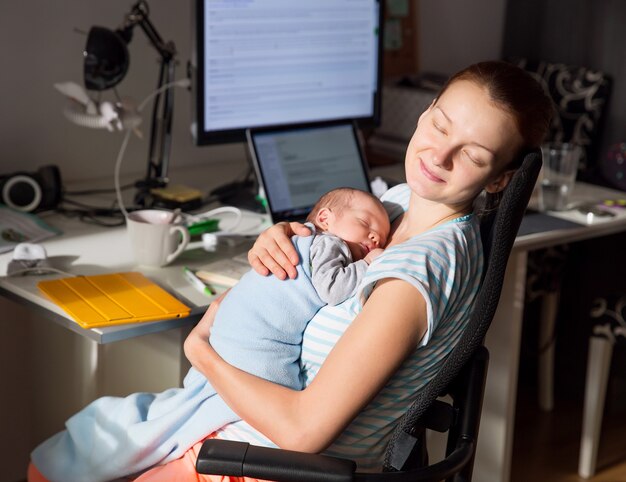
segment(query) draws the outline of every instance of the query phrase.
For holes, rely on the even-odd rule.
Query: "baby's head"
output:
[[[323,195],[316,204],[307,218],[307,221],[313,223],[318,230],[330,233],[342,239],[348,245],[354,261],[362,259],[373,249],[385,247],[390,229],[390,223],[387,213],[380,200],[370,193],[352,188],[338,188]]]

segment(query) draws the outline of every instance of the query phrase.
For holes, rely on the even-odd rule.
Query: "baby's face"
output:
[[[345,208],[337,215],[329,215],[327,231],[337,236],[346,242],[355,261],[362,259],[372,250],[376,248],[385,248],[390,229],[390,223],[386,212],[383,206],[365,194],[357,193],[352,199],[351,206]]]

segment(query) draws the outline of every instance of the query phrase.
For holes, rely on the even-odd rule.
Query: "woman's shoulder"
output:
[[[385,276],[412,278],[420,279],[426,277],[435,279],[439,277],[447,279],[455,272],[461,273],[461,277],[467,276],[471,277],[482,270],[483,256],[479,225],[474,216],[464,216],[413,237],[399,244],[387,248],[382,255],[374,260],[368,270],[368,278],[375,280]]]

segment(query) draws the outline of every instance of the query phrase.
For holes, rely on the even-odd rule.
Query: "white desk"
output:
[[[520,236],[516,239],[508,265],[499,306],[485,342],[491,354],[473,479],[482,482],[507,482],[510,478],[519,360],[526,281],[526,266],[528,252],[537,249],[600,237],[626,231],[626,210],[615,209],[616,216],[612,218],[595,218],[589,225],[584,215],[574,211],[554,214],[561,218],[581,223],[580,227],[555,230]],[[572,202],[591,202],[606,199],[622,198],[624,193],[577,182]]]
[[[60,278],[65,275],[55,273],[37,276],[0,277],[0,293],[21,303],[28,303],[54,321],[69,329],[98,343],[103,344],[170,329],[197,322],[212,299],[195,290],[182,274],[182,266],[196,267],[222,257],[233,256],[247,249],[251,242],[244,239],[235,240],[235,245],[231,247],[222,242],[217,252],[213,253],[204,250],[200,241],[192,242],[181,256],[168,266],[154,269],[136,266],[133,260],[125,227],[103,228],[55,215],[44,218],[47,222],[62,231],[63,235],[46,240],[41,243],[45,248],[52,266],[75,275],[88,275],[128,271],[140,271],[179,298],[192,308],[190,317],[185,318],[85,330],[76,323],[62,310],[38,291],[37,283],[42,280]],[[241,224],[236,232],[242,235],[255,235],[270,225],[267,216],[244,211]],[[4,274],[13,253],[0,254],[0,275]],[[224,216],[226,224],[232,216],[228,214]]]
[[[45,240],[41,243],[46,249],[51,266],[76,275],[89,275],[111,272],[140,271],[192,308],[189,317],[152,322],[129,324],[102,328],[84,329],[71,319],[63,310],[40,293],[36,285],[40,280],[60,278],[63,274],[52,274],[33,276],[0,277],[0,294],[29,307],[42,316],[41,323],[50,320],[90,340],[82,347],[84,363],[81,367],[80,381],[83,404],[102,394],[102,372],[103,345],[142,336],[194,325],[201,317],[213,297],[208,297],[195,289],[183,276],[182,266],[197,267],[222,257],[235,255],[248,249],[251,242],[242,235],[255,235],[270,225],[268,217],[244,211],[241,223],[235,231],[243,236],[237,239],[231,238],[233,246],[221,241],[218,251],[213,253],[203,250],[201,241],[192,242],[182,255],[171,264],[163,268],[151,268],[138,267],[134,264],[125,227],[105,228],[83,223],[57,215],[43,217],[47,222],[62,231],[63,235]],[[4,275],[13,253],[0,254],[0,274]],[[226,213],[221,226],[228,226],[234,215]],[[185,362],[181,347],[177,364],[183,366]]]

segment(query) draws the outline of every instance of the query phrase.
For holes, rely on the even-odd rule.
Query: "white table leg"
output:
[[[103,375],[103,356],[104,346],[94,341],[84,337],[80,338],[79,349],[81,352],[77,358],[82,364],[80,372],[81,384],[81,400],[83,406],[91,402],[99,396],[101,391]]]
[[[514,250],[508,264],[499,306],[486,338],[486,345],[490,352],[490,360],[473,476],[473,480],[484,482],[508,482],[510,475],[515,415],[519,360],[526,274],[527,251]]]
[[[597,456],[608,378],[613,349],[613,341],[604,337],[592,336],[590,340],[585,388],[585,394],[579,463],[579,475],[584,478],[589,478],[593,476],[596,470]]]

